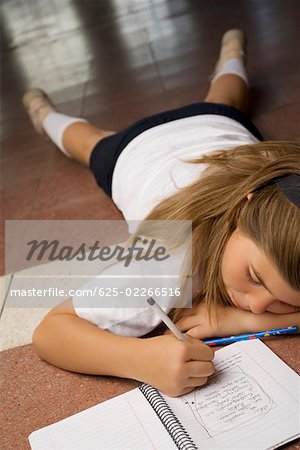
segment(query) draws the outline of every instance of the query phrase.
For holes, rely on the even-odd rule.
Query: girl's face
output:
[[[270,262],[262,251],[257,247],[255,243],[240,232],[238,227],[230,238],[226,246],[222,262],[221,268],[223,280],[228,294],[235,306],[242,309],[249,310],[257,314],[261,314],[268,311],[273,313],[282,314],[292,313],[300,310],[300,292],[293,289],[283,280],[276,269]]]

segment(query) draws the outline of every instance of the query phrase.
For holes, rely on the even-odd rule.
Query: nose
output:
[[[257,314],[263,314],[267,309],[276,299],[270,294],[267,292],[263,292],[265,293],[257,293],[248,298],[248,303],[249,307],[252,313]]]

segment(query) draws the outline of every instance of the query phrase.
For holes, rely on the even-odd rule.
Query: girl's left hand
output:
[[[209,321],[207,306],[204,301],[191,309],[186,309],[185,315],[176,322],[176,326],[182,331],[193,337],[201,339],[230,336],[239,334],[259,332],[265,330],[295,325],[300,329],[300,313],[280,314],[276,314],[268,312],[261,314],[255,314],[249,311],[236,308],[237,307],[219,307],[218,320],[213,317]]]
[[[201,303],[190,310],[186,309],[186,314],[176,322],[176,326],[182,331],[193,337],[203,339],[213,337],[219,337],[250,332],[250,318],[253,314],[251,312],[235,308],[236,307],[219,307],[219,311],[218,320],[212,316],[211,322],[209,319],[207,307],[206,303]]]

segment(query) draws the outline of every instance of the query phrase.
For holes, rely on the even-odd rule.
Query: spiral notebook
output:
[[[300,437],[300,377],[259,340],[236,343],[217,351],[214,360],[216,372],[209,380],[208,384],[188,394],[178,398],[168,397],[149,385],[144,384],[140,387],[34,432],[28,437],[32,450],[51,449],[84,449],[119,450],[126,449],[149,450],[158,449],[162,450],[227,449],[247,449],[264,450],[276,448],[285,443]]]

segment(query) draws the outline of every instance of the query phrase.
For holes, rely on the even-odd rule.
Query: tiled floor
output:
[[[300,5],[298,0],[103,0],[26,0],[3,0],[1,4],[3,37],[2,54],[2,116],[1,120],[2,138],[2,207],[5,219],[118,219],[122,217],[111,201],[96,185],[88,169],[66,158],[47,141],[35,134],[21,105],[21,93],[30,86],[37,86],[46,90],[62,112],[83,116],[101,128],[119,129],[144,115],[203,99],[208,87],[208,76],[213,70],[221,35],[228,28],[241,27],[247,32],[249,43],[248,73],[252,89],[251,115],[266,138],[277,140],[299,140],[300,99],[298,42],[299,38],[298,16]],[[9,341],[20,320],[16,315],[5,331]],[[27,323],[33,323],[28,312]],[[28,342],[29,331],[23,341]]]

